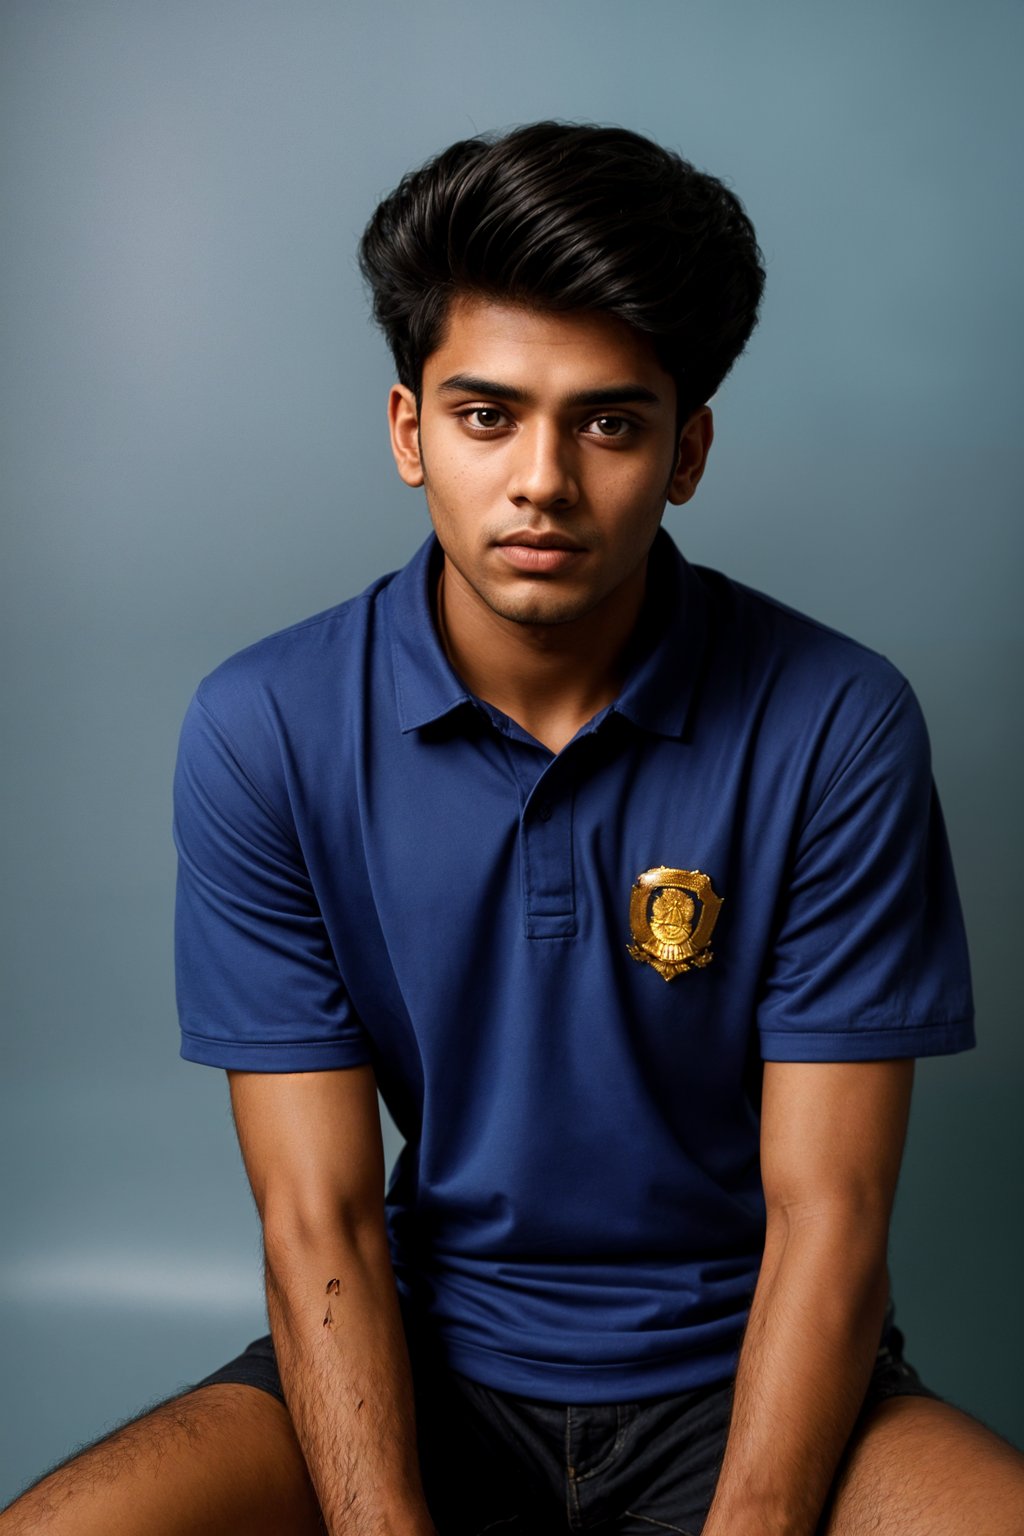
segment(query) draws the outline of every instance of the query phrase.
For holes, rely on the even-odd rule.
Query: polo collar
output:
[[[647,595],[631,650],[626,681],[610,710],[650,733],[673,737],[683,736],[706,645],[707,601],[698,572],[685,560],[666,531],[660,529],[649,556]],[[386,587],[399,725],[405,734],[478,702],[450,666],[439,639],[433,618],[433,598],[443,558],[436,536],[431,535]]]
[[[707,596],[699,572],[687,562],[664,527],[658,532],[649,556],[646,595],[625,682],[611,709],[638,727],[657,735],[680,738],[684,735],[703,665],[707,642]]]
[[[433,614],[433,598],[444,557],[435,535],[431,535],[388,585],[387,590],[398,716],[403,734],[439,720],[462,706],[477,703],[450,665],[437,634]]]

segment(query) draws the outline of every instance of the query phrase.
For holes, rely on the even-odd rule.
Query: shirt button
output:
[[[544,800],[538,803],[537,814],[539,819],[544,822],[548,822],[551,818],[553,813],[553,807],[550,801]]]

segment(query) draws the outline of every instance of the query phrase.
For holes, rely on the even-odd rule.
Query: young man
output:
[[[121,1431],[35,1488],[0,1523],[2,1532],[313,1532],[459,1536],[485,1532],[900,1533],[1024,1531],[1024,1471],[1013,1449],[930,1393],[904,1359],[889,1305],[885,1247],[916,1056],[970,1046],[970,994],[961,924],[920,716],[906,684],[883,659],[713,572],[688,567],[660,527],[664,506],[693,497],[713,441],[709,401],[754,327],[763,276],[752,227],[731,192],[630,132],[546,124],[457,144],[402,183],[374,214],[361,253],[399,373],[388,406],[395,459],[404,482],[424,489],[436,534],[405,568],[358,598],[245,651],[204,681],[185,721],[177,782],[180,999],[185,1056],[227,1068],[243,1155],[263,1222],[271,1335],[194,1390]],[[385,1196],[377,1088],[407,1140]]]

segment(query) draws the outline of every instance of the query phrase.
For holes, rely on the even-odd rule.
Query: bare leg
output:
[[[43,1479],[0,1515],[0,1536],[173,1536],[321,1536],[323,1529],[317,1504],[287,1411],[279,1401],[261,1390],[241,1385],[218,1384],[205,1387],[168,1402],[122,1428]]]
[[[880,1404],[854,1439],[844,1458],[822,1530],[824,1536],[968,1536],[1024,1536],[1024,1456],[981,1424],[948,1404],[925,1398],[898,1397]]]

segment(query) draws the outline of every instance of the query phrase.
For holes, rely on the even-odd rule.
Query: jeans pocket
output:
[[[691,1532],[680,1526],[647,1516],[642,1515],[630,1510],[625,1510],[622,1518],[639,1522],[645,1536],[657,1536],[658,1531],[672,1533],[676,1536],[696,1536],[696,1533]],[[620,1526],[615,1536],[622,1536]],[[641,1536],[638,1528],[635,1536]],[[628,1536],[634,1536],[631,1531]]]

